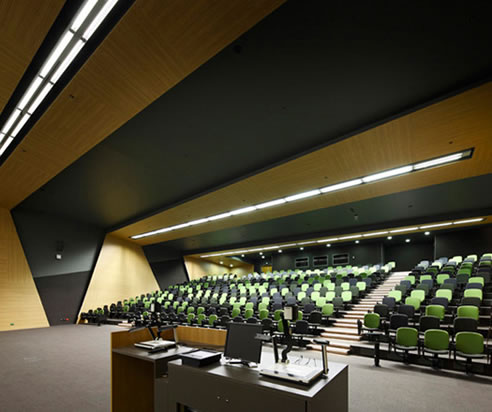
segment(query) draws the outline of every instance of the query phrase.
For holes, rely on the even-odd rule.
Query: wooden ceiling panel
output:
[[[282,4],[285,0],[219,0],[211,2],[207,0],[196,0],[190,3],[179,0],[146,0],[135,3],[25,138],[0,168],[0,205],[12,208],[118,128],[263,18]]]
[[[475,146],[475,152],[472,159],[395,178],[259,211],[137,240],[139,244],[145,245],[199,234],[356,201],[485,174],[492,172],[492,116],[492,82],[440,102],[276,167],[140,221],[113,232],[113,234],[126,238],[133,235],[173,225],[316,188],[366,175],[383,170],[440,156]]]
[[[34,8],[32,0],[1,0],[0,5],[0,109],[2,111],[37,51],[64,4],[66,0],[54,0],[37,2]]]

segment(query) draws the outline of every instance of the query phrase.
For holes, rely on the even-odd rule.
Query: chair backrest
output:
[[[390,324],[389,328],[393,330],[397,330],[400,327],[404,327],[408,326],[408,317],[407,315],[398,313],[399,314],[395,314],[391,315],[390,320]]]
[[[482,334],[474,332],[460,332],[456,334],[456,350],[464,354],[475,355],[484,354],[484,338]]]
[[[415,313],[415,307],[411,305],[407,304],[401,304],[398,309],[398,313],[407,315],[409,318],[413,318]]]
[[[352,292],[350,291],[343,291],[341,297],[344,303],[345,302],[351,302],[352,300]]]
[[[333,304],[325,304],[322,308],[322,315],[325,316],[330,316],[332,315],[334,311],[334,307]]]
[[[481,305],[481,301],[479,298],[473,297],[464,297],[463,299],[462,297],[461,305],[473,306],[480,307]]]
[[[402,297],[402,292],[398,290],[393,290],[388,293],[388,297],[391,297],[395,299],[395,302],[400,302]]]
[[[419,299],[421,303],[424,302],[426,293],[425,292],[424,290],[413,290],[410,295],[412,297]]]
[[[483,287],[485,283],[485,282],[483,277],[479,276],[477,276],[469,278],[468,282],[471,283],[480,283]]]
[[[388,296],[383,298],[382,303],[389,307],[388,308],[389,310],[393,309],[396,305],[396,301],[394,297],[393,297]]]
[[[429,349],[436,350],[447,350],[449,347],[449,336],[448,332],[440,329],[427,329],[424,334],[424,346]]]
[[[405,327],[399,327],[396,332],[396,344],[400,346],[409,347],[417,347],[418,343],[418,333],[417,329],[413,328]]]
[[[428,316],[434,316],[438,317],[441,321],[444,320],[445,312],[445,307],[440,305],[427,305],[425,314]]]
[[[428,316],[424,315],[426,316],[421,316],[419,320],[419,328],[420,332],[424,332],[429,329],[439,329],[440,327],[440,320],[438,317],[434,316]]]
[[[479,308],[475,306],[463,305],[465,306],[459,306],[457,310],[457,316],[460,317],[465,317],[472,318],[478,321],[479,319]]]
[[[458,317],[454,319],[453,326],[453,330],[455,334],[459,332],[467,331],[468,332],[476,332],[478,328],[478,322],[476,319],[465,317]]]
[[[307,321],[303,320],[297,320],[295,324],[295,333],[298,334],[308,334],[309,332],[309,324]]]
[[[335,292],[330,291],[326,293],[326,301],[328,302],[332,302],[335,297],[336,297]]]
[[[343,299],[340,297],[335,297],[332,302],[334,306],[335,309],[343,309],[344,305]]]
[[[447,289],[439,289],[438,291],[437,289],[435,296],[439,298],[445,298],[449,301],[448,302],[452,300],[452,296],[453,294],[451,290]]]
[[[447,310],[448,304],[449,302],[447,298],[443,297],[434,297],[433,299],[432,297],[431,304],[434,305],[440,305],[446,308]]]
[[[420,308],[420,300],[414,297],[407,297],[405,300],[405,305],[407,306],[409,305],[413,307],[415,311],[419,310]],[[399,312],[402,313],[406,313],[404,312]]]
[[[441,283],[442,285],[447,278],[448,280],[450,276],[447,274],[438,274],[436,278],[437,284],[441,285]]]
[[[480,299],[481,302],[483,298],[483,293],[481,289],[466,289],[463,296],[466,297],[474,297]]]
[[[383,318],[388,318],[389,313],[389,309],[388,305],[384,304],[376,304],[374,307],[373,311],[378,314]]]
[[[375,329],[379,328],[380,324],[380,315],[376,313],[368,313],[364,315],[364,326],[371,329]]]
[[[310,315],[308,319],[308,323],[315,324],[320,324],[322,320],[322,313],[318,311],[314,311],[310,313]]]

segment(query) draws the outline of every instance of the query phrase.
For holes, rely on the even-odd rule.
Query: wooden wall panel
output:
[[[282,4],[286,0],[192,0],[147,0],[136,2],[129,10],[11,155],[0,168],[0,206],[12,208],[105,138],[241,35]],[[27,22],[18,25],[20,35],[25,35]],[[34,14],[40,15],[39,7],[31,7]],[[18,0],[26,3],[33,0]],[[54,0],[38,3],[50,3]]]
[[[201,259],[190,257],[185,257],[184,259],[187,272],[190,280],[198,279],[204,276],[211,275],[221,275],[225,273],[234,273],[240,275],[246,275],[254,271],[254,265],[245,264],[231,268],[212,262]],[[237,264],[239,262],[235,261],[233,262]]]
[[[37,290],[13,221],[10,212],[0,207],[0,331],[31,328],[48,327],[49,324]]]
[[[345,181],[395,167],[425,160],[474,147],[475,151],[472,159],[348,189],[257,211],[136,240],[138,244],[146,245],[205,233],[357,201],[485,174],[492,172],[492,115],[492,81],[481,86],[396,119],[351,137],[222,188],[117,230],[112,233],[124,238],[160,228],[166,227],[248,206]]]
[[[111,235],[107,235],[104,241],[98,260],[82,305],[81,312],[111,304],[111,303],[144,293],[154,291],[160,289],[148,262],[141,247],[131,242],[117,238]]]

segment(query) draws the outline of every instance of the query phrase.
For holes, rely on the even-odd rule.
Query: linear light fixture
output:
[[[202,255],[199,256],[203,258],[236,255],[241,255],[260,252],[260,255],[264,256],[263,251],[274,250],[276,249],[281,250],[288,248],[297,248],[301,245],[300,249],[303,250],[303,246],[309,244],[316,244],[325,243],[328,248],[332,244],[328,242],[342,241],[364,237],[377,236],[382,236],[391,233],[402,233],[412,231],[424,230],[429,227],[437,227],[441,226],[445,227],[451,224],[459,224],[474,223],[483,221],[486,219],[482,217],[480,218],[472,218],[463,220],[459,220],[451,222],[438,223],[429,225],[424,225],[398,229],[390,229],[360,234],[355,234],[344,236],[325,239],[314,240],[297,242],[293,243],[276,245],[272,245],[261,247],[257,247],[250,249],[234,250],[225,252]],[[391,240],[393,236],[387,236],[387,239]],[[426,231],[425,235],[431,233]],[[358,239],[355,243],[359,242]]]
[[[0,157],[4,153],[26,124],[32,115],[47,96],[54,85],[71,64],[93,34],[118,2],[118,0],[85,0],[68,26],[61,35],[38,72],[31,82],[1,129],[0,140]],[[159,231],[152,231],[152,234],[163,233]]]
[[[380,172],[363,177],[300,193],[268,201],[260,204],[248,206],[243,208],[200,219],[193,221],[193,225],[230,217],[263,209],[299,200],[311,198],[315,196],[374,182],[426,169],[432,167],[438,166],[469,158],[473,155],[473,149],[467,149],[467,150],[414,164],[407,165]],[[145,237],[152,236],[156,231],[152,231],[136,235],[130,237],[133,239],[139,239]],[[410,228],[408,229],[400,229],[403,231],[415,229]]]

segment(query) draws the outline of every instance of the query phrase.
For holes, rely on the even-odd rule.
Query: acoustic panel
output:
[[[39,296],[29,267],[16,231],[14,223],[10,213],[7,209],[0,208],[0,331],[31,328],[45,327],[49,326],[48,321]]]
[[[159,286],[143,251],[142,247],[131,242],[117,238],[111,235],[107,235],[105,239],[83,302],[80,312],[85,312],[90,309],[94,309],[134,296],[153,291],[158,290]]]

